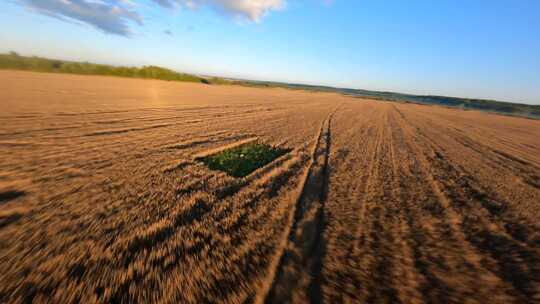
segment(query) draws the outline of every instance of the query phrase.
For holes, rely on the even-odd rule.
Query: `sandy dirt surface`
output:
[[[0,71],[0,303],[369,303],[540,303],[540,121],[438,107],[365,100],[325,93],[114,78]],[[254,139],[293,150],[242,179],[207,169],[194,158]]]

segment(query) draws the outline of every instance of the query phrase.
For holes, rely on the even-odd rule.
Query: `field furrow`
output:
[[[363,99],[322,92],[166,82],[161,81],[0,71],[0,246],[0,303],[469,303],[540,303],[540,121],[438,107]],[[200,159],[243,147],[247,144],[262,143],[285,152],[241,178],[208,167]]]

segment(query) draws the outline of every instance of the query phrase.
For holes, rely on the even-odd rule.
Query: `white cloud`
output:
[[[21,4],[33,11],[38,13],[65,21],[82,23],[90,25],[106,33],[119,35],[128,37],[132,34],[131,27],[133,23],[141,25],[144,23],[142,17],[136,9],[141,9],[133,0],[16,0]],[[209,7],[217,11],[234,17],[251,21],[258,22],[271,11],[279,10],[285,7],[285,0],[151,0],[155,3],[162,7],[170,9],[181,8],[194,9],[200,7]]]
[[[89,24],[101,30],[106,33],[128,36],[131,34],[129,24],[134,22],[142,25],[142,18],[138,13],[132,10],[133,4],[127,0],[33,0],[18,0],[31,10],[41,14],[67,21],[74,21]]]
[[[153,0],[157,3],[165,7],[171,8],[176,7],[195,8],[204,6],[208,6],[226,14],[256,22],[261,21],[263,17],[271,11],[275,11],[284,8],[285,4],[285,0]]]

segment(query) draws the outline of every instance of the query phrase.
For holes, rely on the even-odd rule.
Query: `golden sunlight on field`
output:
[[[540,300],[540,121],[429,106],[359,99],[328,93],[101,77],[0,71],[0,302],[71,303],[216,303],[344,303],[532,303]],[[210,169],[195,159],[254,140],[289,151],[241,179]]]

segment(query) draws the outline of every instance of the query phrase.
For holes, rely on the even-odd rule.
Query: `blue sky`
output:
[[[365,89],[492,99],[540,104],[540,1],[490,1],[440,0],[436,1],[314,0],[304,1],[274,0],[8,0],[0,2],[0,52],[15,50],[22,54],[123,65],[154,64],[185,72],[242,78],[316,84]]]

